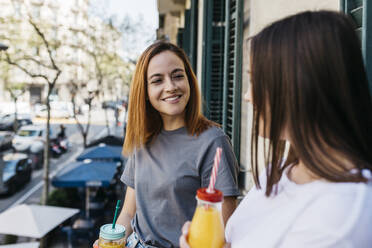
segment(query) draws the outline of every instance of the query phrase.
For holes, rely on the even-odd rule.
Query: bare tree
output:
[[[46,58],[38,60],[39,59],[28,56],[24,56],[18,59],[14,60],[10,57],[9,53],[6,53],[6,59],[7,63],[16,67],[28,75],[33,78],[40,78],[47,83],[47,93],[46,100],[47,112],[46,135],[46,139],[44,147],[44,155],[43,174],[43,178],[44,184],[41,202],[45,206],[49,192],[49,178],[50,156],[49,150],[50,138],[50,96],[62,71],[56,63],[53,55],[57,49],[56,46],[52,46],[46,38],[44,33],[32,19],[30,15],[28,20],[30,24],[33,28],[37,35],[41,40],[43,46],[46,50],[47,54]],[[47,73],[42,73],[41,70],[35,72],[30,68],[21,64],[22,61],[26,61],[35,63],[39,66],[45,69]]]
[[[83,144],[85,149],[87,146],[87,139],[91,123],[91,114],[92,102],[94,98],[98,93],[98,91],[89,92],[87,98],[84,99],[86,104],[88,105],[88,113],[87,122],[85,126],[80,122],[78,117],[77,116],[77,112],[78,112],[76,104],[76,99],[77,93],[80,89],[79,85],[75,82],[71,82],[70,84],[71,96],[71,101],[73,106],[73,110],[74,118],[78,127],[79,130],[83,138]]]

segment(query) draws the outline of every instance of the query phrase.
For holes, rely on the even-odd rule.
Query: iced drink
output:
[[[223,196],[221,191],[216,190],[212,193],[207,193],[206,188],[202,188],[197,191],[197,195],[198,205],[195,211],[191,224],[189,231],[188,242],[191,248],[222,248],[224,245],[224,228],[222,216],[221,211],[221,207]]]
[[[101,225],[100,231],[98,244],[99,248],[124,248],[125,246],[125,238],[124,240],[125,232],[125,227],[121,225],[117,224],[116,224],[114,228],[112,228],[112,224],[106,224],[102,226]]]

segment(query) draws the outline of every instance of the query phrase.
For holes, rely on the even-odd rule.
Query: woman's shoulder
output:
[[[224,132],[220,127],[216,126],[212,125],[214,126],[211,126],[202,132],[199,136],[203,138],[207,138],[212,140],[219,137],[227,137],[227,136]]]
[[[305,226],[311,224],[317,226],[313,228],[320,228],[327,231],[337,230],[338,233],[346,234],[352,232],[353,229],[359,225],[362,220],[369,220],[365,222],[369,225],[362,228],[372,228],[372,213],[369,209],[372,204],[372,183],[329,183],[329,186],[325,188],[325,192],[320,193],[308,207],[304,212],[302,217],[300,219]],[[312,221],[315,215],[317,216],[316,221]]]

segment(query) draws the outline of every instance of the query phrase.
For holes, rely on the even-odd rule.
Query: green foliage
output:
[[[79,196],[77,188],[59,188],[61,189],[56,189],[52,191],[47,200],[47,205],[53,206],[66,207],[74,208],[78,208],[82,205],[82,201]]]

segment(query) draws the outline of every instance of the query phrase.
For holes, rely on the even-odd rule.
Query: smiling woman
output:
[[[185,111],[190,95],[190,88],[188,80],[185,74],[185,71],[182,60],[173,53],[174,52],[166,51],[157,55],[150,61],[148,69],[148,75],[149,75],[147,88],[149,100],[151,104],[161,115],[163,122],[163,128],[166,130],[173,130],[178,128],[184,126],[184,117]]]
[[[224,201],[222,207],[222,214],[226,223],[235,207],[235,199],[239,193],[237,185],[237,174],[238,170],[237,161],[231,147],[230,141],[217,124],[206,119],[201,112],[201,99],[196,78],[184,51],[170,43],[161,41],[153,44],[146,49],[138,61],[131,86],[128,113],[128,123],[123,152],[129,157],[121,180],[128,186],[123,208],[117,222],[126,227],[128,240],[127,247],[177,247],[182,225],[185,221],[191,219],[197,203],[195,197],[198,188],[208,186],[215,152],[217,147],[221,147],[223,151],[215,187],[224,193]],[[141,246],[135,245],[137,241]]]
[[[158,135],[162,129],[169,130],[179,127],[185,126],[189,134],[197,136],[211,126],[217,126],[217,124],[206,119],[201,113],[201,100],[197,80],[189,62],[183,50],[172,44],[167,42],[156,42],[145,50],[139,59],[131,86],[128,113],[128,123],[126,137],[123,150],[124,154],[128,155],[132,153],[134,148],[138,148],[147,143]],[[173,115],[162,111],[174,109],[183,112]],[[171,98],[180,97],[184,98],[179,100]],[[157,100],[155,94],[161,94]],[[172,100],[174,100],[175,104],[171,104]]]

